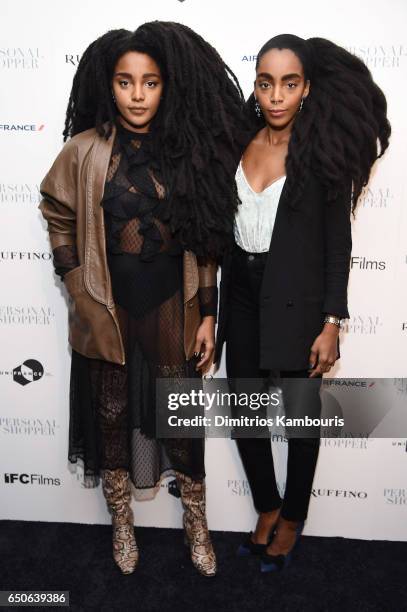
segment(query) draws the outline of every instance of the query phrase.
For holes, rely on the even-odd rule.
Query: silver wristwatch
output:
[[[324,319],[324,323],[331,323],[336,325],[336,326],[340,328],[342,319],[336,316],[332,315],[325,315]]]

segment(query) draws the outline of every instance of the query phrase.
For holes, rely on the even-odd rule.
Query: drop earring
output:
[[[111,90],[111,92],[112,98],[114,103],[116,104],[116,99],[114,95],[113,90]]]
[[[301,98],[301,102],[299,107],[299,111],[297,112],[300,112],[302,110],[304,102],[304,98]]]
[[[259,104],[256,98],[255,101],[254,109],[257,116],[258,117],[260,118],[262,116],[262,112]]]

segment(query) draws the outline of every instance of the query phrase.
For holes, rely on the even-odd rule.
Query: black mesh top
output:
[[[114,145],[106,182],[102,205],[105,211],[107,247],[112,254],[137,253],[141,261],[152,261],[159,252],[164,250],[173,254],[180,254],[182,250],[170,233],[168,225],[169,219],[167,202],[158,164],[154,158],[151,133],[136,133],[125,128],[118,122],[117,127],[117,137]],[[123,231],[130,220],[139,219],[127,231]]]
[[[111,274],[115,301],[136,316],[143,314],[149,309],[156,306],[175,292],[182,283],[182,274],[170,272],[172,258],[182,255],[182,249],[177,240],[170,231],[168,205],[159,166],[153,152],[151,133],[137,133],[127,129],[118,121],[116,125],[117,133],[113,147],[105,184],[104,194],[101,204],[104,210],[108,263]],[[61,246],[53,250],[55,270],[62,277],[69,270],[79,265],[75,246]],[[199,300],[201,316],[217,316],[217,285],[199,288]],[[140,274],[145,278],[144,291],[140,292]],[[132,278],[136,281],[137,291],[131,292]],[[150,268],[149,263],[154,265]]]

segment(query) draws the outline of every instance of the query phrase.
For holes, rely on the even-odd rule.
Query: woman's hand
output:
[[[310,378],[319,376],[329,371],[334,364],[338,356],[337,349],[337,341],[339,333],[339,328],[335,324],[329,323],[325,323],[324,327],[320,335],[317,336],[311,348],[310,356],[309,360],[310,364]]]
[[[212,364],[212,360],[215,346],[215,316],[205,316],[203,319],[201,324],[198,329],[196,336],[196,340],[194,350],[194,354],[200,358],[200,359],[196,366],[197,371],[201,369],[203,374],[207,372]]]

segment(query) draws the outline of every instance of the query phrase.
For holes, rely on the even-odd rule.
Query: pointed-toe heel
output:
[[[264,552],[261,556],[260,570],[262,573],[273,572],[279,572],[285,570],[290,565],[292,558],[292,554],[295,548],[298,546],[304,526],[304,522],[300,522],[296,529],[296,538],[293,546],[291,550],[285,555],[281,554],[279,555],[272,555],[268,554],[266,550]]]
[[[262,544],[254,543],[251,538],[253,532],[249,532],[246,536],[245,540],[240,544],[236,552],[237,556],[243,557],[256,556],[262,556],[265,552],[267,547],[270,543],[273,537],[274,527],[273,528],[267,544]]]
[[[274,572],[278,572],[283,570],[287,568],[291,561],[291,551],[286,555],[270,555],[265,552],[262,556],[261,560],[260,569],[261,573]]]

